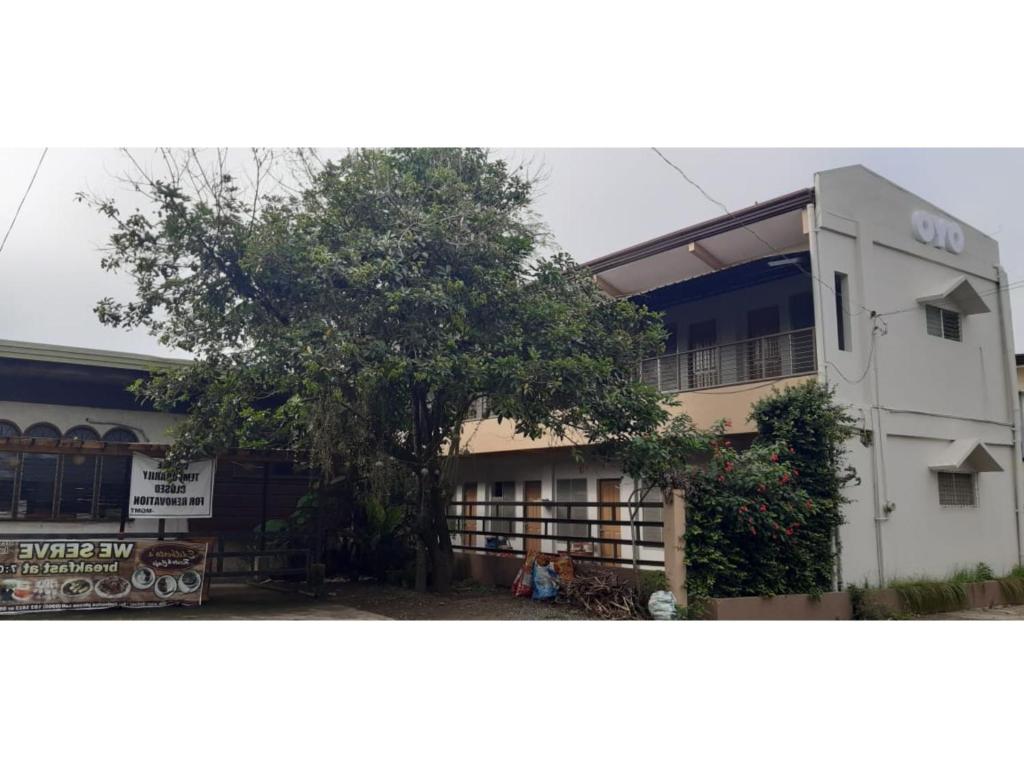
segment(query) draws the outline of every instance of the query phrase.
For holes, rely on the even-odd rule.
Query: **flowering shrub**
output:
[[[758,435],[749,449],[737,451],[725,436],[722,424],[712,434],[707,465],[690,468],[686,486],[688,512],[686,542],[688,591],[696,598],[799,593],[819,593],[831,588],[835,561],[835,531],[841,523],[842,486],[851,476],[842,466],[845,440],[852,434],[851,420],[832,399],[831,391],[814,381],[773,394],[755,405],[752,416],[758,425]]]

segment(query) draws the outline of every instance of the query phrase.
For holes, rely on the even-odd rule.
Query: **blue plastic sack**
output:
[[[539,600],[552,599],[557,595],[558,589],[558,575],[556,570],[553,565],[549,564],[543,566],[536,562],[533,567],[532,580],[532,599]]]

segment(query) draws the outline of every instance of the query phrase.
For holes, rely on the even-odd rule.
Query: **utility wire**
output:
[[[13,229],[24,204],[37,176],[43,161],[48,151],[48,148],[44,148],[31,178],[12,219],[11,223],[6,232],[0,244],[0,253],[2,253],[4,247]]]

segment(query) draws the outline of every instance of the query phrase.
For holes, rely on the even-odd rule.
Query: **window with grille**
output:
[[[641,507],[640,518],[642,522],[656,522],[663,523],[662,491],[658,489],[651,489],[644,495],[643,504],[658,504],[658,507]],[[662,543],[664,539],[664,531],[662,526],[639,526],[638,538],[641,543]]]
[[[934,336],[958,342],[962,340],[961,327],[961,317],[959,313],[931,305],[926,305],[926,322],[928,334]]]
[[[976,479],[975,475],[971,473],[938,472],[939,501],[941,506],[972,507],[977,506]]]
[[[573,478],[571,479],[557,479],[555,489],[555,502],[587,502],[587,478]],[[577,506],[556,506],[556,518],[561,521],[568,521],[574,519],[586,519],[589,511],[587,507]],[[556,526],[556,533],[560,536],[586,536],[588,532],[587,524],[568,522],[559,522]]]
[[[493,482],[490,487],[490,501],[508,501],[508,504],[489,505],[487,514],[491,517],[516,517],[515,494],[515,482]],[[495,533],[507,535],[513,532],[513,522],[506,520],[488,520],[485,530],[489,533]]]
[[[469,420],[482,420],[489,417],[489,404],[486,397],[482,397],[473,401],[470,406],[466,419]]]

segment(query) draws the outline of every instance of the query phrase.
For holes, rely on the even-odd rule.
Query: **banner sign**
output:
[[[163,461],[134,452],[132,462],[129,511],[129,518],[208,518],[212,516],[212,500],[215,469],[213,460],[191,462],[179,477],[173,478],[163,469]]]
[[[120,606],[138,608],[177,605],[200,605],[202,601],[207,550],[207,542],[176,540],[53,540],[0,540],[0,613],[92,609]]]

